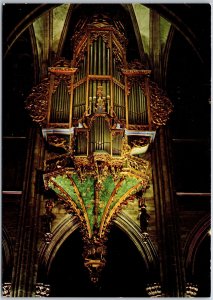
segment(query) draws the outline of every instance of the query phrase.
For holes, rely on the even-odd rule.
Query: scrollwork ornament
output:
[[[35,297],[49,297],[50,293],[50,285],[48,284],[41,283],[37,283],[35,287]]]
[[[2,284],[2,296],[5,297],[10,297],[11,295],[11,283],[6,282]]]
[[[41,126],[46,124],[46,121],[48,109],[48,105],[49,93],[50,83],[48,78],[45,78],[39,85],[33,88],[31,93],[27,98],[25,104],[27,105],[25,106],[28,111],[34,122],[38,123]]]
[[[110,36],[108,31],[107,33],[104,31],[93,31],[95,32],[91,32],[90,39],[90,44],[91,44],[98,39],[99,36],[101,36],[106,45],[107,48],[109,48],[109,44]]]
[[[163,295],[162,291],[161,286],[158,282],[153,282],[155,283],[151,283],[147,285],[146,290],[147,293],[149,297],[163,297]]]
[[[150,102],[150,106],[152,118],[152,129],[155,129],[162,125],[165,125],[169,118],[169,116],[173,110],[173,106],[165,91],[158,87],[158,86],[155,82],[149,81],[149,88]],[[145,84],[144,82],[141,82],[141,87],[144,93],[146,93]]]

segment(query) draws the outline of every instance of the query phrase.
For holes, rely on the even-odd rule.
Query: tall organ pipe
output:
[[[110,72],[110,50],[111,49],[107,48],[107,73],[109,76]]]
[[[106,63],[107,65],[106,56],[106,45],[104,41],[102,41],[103,49],[103,64],[102,62],[103,66],[103,75],[106,75],[106,66],[107,68]]]
[[[102,39],[99,35],[98,44],[98,74],[101,75],[102,73],[102,65],[103,63],[101,59],[102,59],[102,46],[101,39]]]
[[[137,124],[141,123],[140,122],[140,115],[141,111],[140,106],[140,99],[138,91],[138,86],[136,82],[135,85],[135,89],[136,95],[135,108],[137,115]]]
[[[90,61],[89,70],[89,74],[92,74],[93,66],[93,44],[91,44],[90,47],[90,56],[89,57]]]
[[[94,61],[93,74],[97,74],[97,42],[95,39],[94,44],[94,55],[93,53]]]

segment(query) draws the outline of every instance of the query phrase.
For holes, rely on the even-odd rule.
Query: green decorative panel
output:
[[[58,186],[54,186],[53,180],[51,180],[50,186],[57,194],[61,195],[66,198],[70,197],[70,199],[74,201],[78,208],[81,208],[80,204],[78,201],[78,197],[75,192],[74,188],[72,185],[70,179],[66,176],[68,175],[58,175],[58,176],[54,178],[54,181],[57,185]]]
[[[110,206],[111,210],[117,202],[132,188],[142,181],[138,179],[133,177],[126,177],[123,181],[114,198],[114,200]]]
[[[112,177],[111,175],[107,177],[102,184],[102,188],[99,193],[100,200],[99,205],[98,226],[99,225],[100,225],[103,214],[103,213],[110,198],[113,192],[118,181],[118,179],[115,183],[113,176]]]
[[[72,201],[77,205],[72,207],[77,207],[77,213],[83,223],[87,224],[87,229],[90,237],[94,234],[94,228],[98,229],[100,235],[103,235],[114,214],[116,213],[123,201],[125,201],[130,195],[134,194],[143,187],[142,178],[137,177],[130,173],[123,174],[115,177],[111,174],[105,177],[99,178],[88,175],[82,180],[76,172],[68,172],[63,175],[57,175],[54,177],[50,177],[48,181],[48,186],[66,201],[70,203]]]
[[[77,174],[73,174],[72,177],[73,180],[77,188],[84,203],[85,208],[87,212],[90,223],[91,228],[93,228],[94,220],[94,215],[93,213],[95,201],[95,197],[94,190],[95,192],[94,186],[95,182],[94,178],[90,176],[86,177],[83,181],[79,178]]]

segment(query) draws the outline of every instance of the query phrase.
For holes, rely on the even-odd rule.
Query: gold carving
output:
[[[155,129],[162,125],[165,125],[169,118],[169,116],[173,110],[173,106],[170,100],[167,96],[165,91],[164,91],[160,88],[158,86],[155,82],[149,81],[149,86],[150,102],[150,106],[152,118],[152,129]],[[143,89],[144,95],[146,92],[145,88],[145,84],[143,81],[141,84],[142,91]]]
[[[92,31],[90,37],[90,44],[91,44],[98,39],[99,35],[100,36],[102,37],[104,42],[105,42],[107,48],[111,47],[110,46],[109,42],[110,40],[110,35],[108,30],[108,32],[104,31],[99,31],[95,30],[97,31]]]
[[[28,111],[34,122],[38,123],[40,125],[45,125],[46,123],[47,116],[48,110],[48,103],[49,95],[50,83],[48,78],[45,78],[39,85],[33,88],[31,94],[27,97],[26,102],[26,108]]]
[[[131,76],[140,76],[149,75],[151,74],[151,70],[147,70],[133,69],[121,69],[121,70],[124,75]]]
[[[69,166],[70,160],[70,155],[68,154],[61,154],[63,155],[58,155],[55,157],[51,159],[44,161],[44,168],[45,172],[52,172],[58,170],[59,170],[68,166]]]
[[[49,144],[55,147],[59,147],[62,148],[68,152],[71,152],[72,150],[71,144],[70,146],[69,143],[65,138],[57,136],[58,135],[48,135],[48,136],[47,140]]]

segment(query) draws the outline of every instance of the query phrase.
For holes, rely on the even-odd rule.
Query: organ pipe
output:
[[[102,52],[102,46],[101,48],[102,44],[101,41],[101,37],[99,37],[98,42],[98,47],[97,52],[98,50],[98,75],[101,75],[102,73],[101,66],[102,68],[102,60],[101,62],[102,54],[101,56]]]
[[[110,50],[111,49],[107,48],[107,73],[109,76],[110,72]]]
[[[69,123],[70,100],[70,96],[68,92],[68,88],[64,81],[62,80],[61,80],[55,92],[52,96],[51,106],[50,115],[50,123]]]
[[[147,111],[149,123],[149,128],[151,131],[151,119],[150,104],[150,99],[149,84],[149,79],[147,76],[145,79],[145,91],[147,99],[147,109],[148,107]]]
[[[102,42],[103,46],[103,54],[102,52],[103,56],[102,59],[103,71],[103,75],[106,75],[107,62],[106,57],[106,46],[105,42]]]
[[[78,86],[75,86],[75,91],[73,95],[73,115],[77,118],[81,118],[86,109],[91,113],[95,113],[95,110],[97,98],[97,89],[98,85],[102,85],[103,89],[103,99],[106,105],[106,111],[110,114],[114,111],[119,119],[121,119],[125,121],[127,128],[129,122],[132,124],[147,124],[147,121],[150,120],[150,111],[147,116],[146,109],[147,109],[146,104],[147,98],[143,93],[139,85],[139,83],[142,79],[138,77],[139,81],[134,81],[129,95],[126,94],[128,93],[127,80],[128,76],[132,76],[130,71],[127,77],[123,72],[123,75],[118,67],[118,61],[125,64],[126,62],[125,50],[119,40],[111,29],[108,31],[100,29],[96,30],[88,28],[86,40],[87,44],[87,51],[84,52],[84,56],[79,65],[79,71],[76,75],[75,79],[75,83],[79,82]],[[76,52],[82,55],[82,51],[77,47],[78,51]],[[60,118],[62,118],[62,112],[60,112]],[[103,76],[110,76],[107,79]],[[82,47],[83,43],[81,43],[79,47]],[[146,91],[148,88],[148,83],[146,86]],[[104,124],[100,123],[101,127]],[[124,89],[121,85],[122,85],[126,88]],[[84,82],[81,81],[85,78]],[[108,41],[105,40],[107,37]]]

